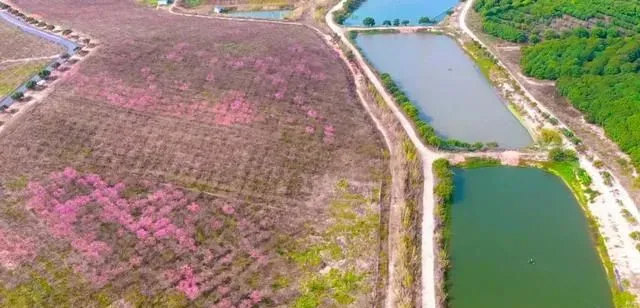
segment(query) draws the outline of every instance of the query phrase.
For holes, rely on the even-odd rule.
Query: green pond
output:
[[[606,274],[590,236],[585,216],[571,192],[560,178],[538,169],[507,167],[492,167],[476,169],[455,169],[454,181],[456,185],[451,215],[452,219],[450,251],[453,266],[449,276],[450,308],[612,308],[612,300]]]

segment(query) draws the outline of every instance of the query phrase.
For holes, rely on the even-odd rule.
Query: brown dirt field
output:
[[[0,62],[11,59],[16,59],[51,56],[62,53],[64,49],[60,46],[50,43],[35,36],[27,34],[18,29],[11,26],[3,21],[0,21],[0,40],[3,44],[0,44]]]
[[[164,304],[229,307],[273,306],[315,301],[320,306],[351,302],[358,306],[372,306],[376,276],[378,251],[364,247],[379,247],[379,205],[376,201],[385,165],[380,137],[356,97],[348,69],[314,31],[300,26],[260,24],[178,16],[136,5],[133,1],[101,0],[91,5],[79,0],[13,0],[19,9],[40,16],[44,21],[82,32],[102,42],[86,61],[65,73],[50,96],[7,127],[0,136],[0,180],[4,188],[3,209],[0,213],[0,240],[23,243],[6,252],[14,261],[0,259],[0,266],[20,269],[20,276],[0,272],[0,293],[7,304],[29,299],[28,306],[48,303],[95,306],[118,301],[141,306]],[[29,287],[42,278],[58,295]],[[319,281],[328,285],[328,291],[318,293],[308,286]],[[337,292],[338,282],[348,284]]]

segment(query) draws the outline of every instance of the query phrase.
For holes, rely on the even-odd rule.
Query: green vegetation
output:
[[[603,0],[583,1],[561,0],[520,1],[496,0],[478,0],[474,8],[480,13],[485,31],[500,38],[516,42],[533,41],[534,35],[540,42],[525,48],[521,62],[524,73],[535,78],[556,80],[560,93],[568,98],[573,105],[584,113],[587,121],[602,126],[610,138],[618,144],[623,151],[629,155],[635,168],[640,166],[640,134],[636,133],[640,130],[640,77],[640,14],[635,13],[640,9],[640,2],[629,0]],[[580,139],[571,139],[577,145]]]
[[[604,239],[599,231],[599,225],[596,219],[591,213],[587,207],[589,198],[593,197],[593,191],[589,189],[590,181],[579,174],[585,173],[579,166],[578,162],[569,155],[565,155],[566,160],[558,161],[553,161],[542,164],[542,168],[560,177],[571,190],[584,211],[588,222],[590,232],[606,271],[614,301],[614,307],[619,308],[636,308],[635,300],[635,296],[629,292],[621,291],[617,286],[613,264],[608,255]]]
[[[558,30],[565,30],[553,22],[561,21],[563,17],[567,16],[574,26],[584,25],[587,21],[606,28],[598,32],[617,31],[627,33],[634,33],[639,30],[640,16],[636,12],[640,10],[640,5],[637,1],[629,0],[598,0],[584,1],[562,0],[515,1],[509,0],[476,0],[475,9],[482,17],[484,30],[488,33],[506,40],[517,42],[525,42],[532,37],[553,38],[559,36]]]
[[[184,0],[184,4],[188,7],[194,7],[198,6],[202,4],[202,0]]]
[[[466,142],[452,139],[444,139],[437,135],[433,127],[424,120],[419,117],[419,110],[413,102],[412,103],[406,94],[395,82],[388,73],[383,73],[380,75],[383,84],[404,112],[414,123],[418,133],[427,144],[443,150],[460,150],[477,151],[487,148],[487,146],[479,142],[471,144]]]
[[[470,55],[474,60],[485,77],[491,80],[491,74],[496,71],[499,67],[495,58],[477,42],[473,41],[465,44],[464,48]]]
[[[497,159],[490,158],[476,157],[468,157],[470,158],[466,158],[464,162],[455,165],[457,167],[468,169],[471,169],[487,167],[499,166],[501,165],[501,161]]]
[[[630,233],[629,236],[633,239],[637,241],[639,241],[640,239],[640,232],[636,231],[634,231]]]
[[[34,80],[29,80],[26,84],[25,86],[26,88],[31,90],[35,88],[37,84],[36,83]]]
[[[548,157],[550,161],[555,162],[577,162],[578,158],[576,152],[572,150],[559,148],[554,148],[549,151]]]
[[[46,79],[50,76],[51,72],[50,71],[45,69],[45,70],[40,71],[38,74],[38,76],[42,79]]]
[[[357,291],[360,286],[360,282],[363,280],[363,276],[357,274],[352,270],[343,271],[333,268],[327,274],[311,278],[303,283],[303,293],[295,302],[293,307],[298,308],[320,307],[323,302],[329,298],[335,301],[339,305],[347,305],[353,303],[355,299],[350,294]]]
[[[562,142],[562,138],[561,133],[553,129],[544,128],[540,130],[540,134],[539,138],[540,142],[544,145],[560,145]]]
[[[375,26],[375,22],[374,18],[370,17],[367,17],[363,19],[363,25],[368,27],[372,27]]]
[[[421,218],[420,203],[422,195],[423,181],[421,162],[420,158],[414,145],[406,136],[402,141],[404,170],[408,171],[405,179],[405,202],[402,208],[399,236],[400,240],[397,248],[399,264],[397,270],[397,276],[400,282],[400,290],[394,290],[398,295],[398,300],[395,304],[400,307],[411,307],[415,306],[419,291],[418,285],[420,269],[420,257],[419,253],[420,241],[420,232]]]
[[[117,298],[109,296],[108,291],[96,291],[88,287],[87,283],[83,283],[82,279],[70,269],[46,262],[38,262],[40,263],[32,268],[26,269],[29,280],[16,285],[0,285],[0,295],[3,307],[68,307],[77,306],[80,300],[87,306],[105,307],[114,302]]]
[[[384,26],[391,26],[391,21],[389,20],[384,20],[382,24]]]
[[[627,209],[622,209],[621,212],[623,216],[630,224],[634,225],[638,225],[638,222],[633,216]]]
[[[421,17],[418,22],[419,24],[423,25],[432,23],[431,19],[428,17]]]
[[[335,12],[334,11],[333,17],[335,22],[339,24],[343,24],[346,19],[358,8],[359,8],[362,3],[367,0],[346,0],[344,4],[342,9]]]
[[[433,162],[433,172],[437,182],[434,188],[434,192],[436,199],[436,216],[438,220],[436,227],[436,236],[438,248],[437,263],[436,271],[440,272],[443,281],[437,281],[438,297],[442,306],[446,306],[447,296],[447,275],[450,268],[449,245],[451,234],[451,230],[450,215],[454,189],[453,172],[447,159],[439,159]]]
[[[302,270],[303,277],[300,288],[300,295],[295,301],[293,307],[302,308],[321,307],[328,304],[332,306],[344,306],[353,303],[359,294],[372,288],[368,280],[373,274],[359,269],[355,266],[356,262],[365,260],[373,255],[378,256],[378,249],[380,222],[379,213],[371,207],[369,203],[371,199],[354,192],[347,180],[337,181],[335,190],[337,195],[331,203],[332,222],[325,231],[314,237],[313,244],[308,240],[301,241],[293,247],[278,247],[278,253],[284,255]],[[276,280],[275,284],[281,288],[286,286],[290,283],[285,278]],[[328,264],[343,264],[325,272],[320,271]]]
[[[12,99],[17,101],[22,99],[24,97],[24,93],[20,91],[16,91],[18,92],[14,92],[11,96]]]
[[[26,63],[22,64],[15,65],[0,69],[0,97],[2,97],[9,94],[17,88],[21,84],[28,80],[29,78],[42,69],[46,61],[31,61]]]

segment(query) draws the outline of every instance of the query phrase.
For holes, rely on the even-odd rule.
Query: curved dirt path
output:
[[[426,147],[414,129],[411,123],[400,110],[377,76],[371,69],[358,50],[347,38],[343,29],[335,23],[332,17],[334,12],[342,8],[344,0],[331,9],[325,17],[326,23],[334,33],[338,35],[344,44],[351,50],[367,78],[369,79],[384,99],[388,106],[400,123],[408,136],[420,154],[423,166],[424,187],[423,192],[423,215],[421,229],[422,234],[421,238],[422,296],[422,308],[436,308],[435,283],[435,248],[434,237],[435,219],[434,214],[435,200],[433,192],[434,182],[432,167],[433,162],[444,155]],[[389,275],[389,289],[387,296],[386,307],[394,307],[395,297],[393,286],[397,283],[393,266],[396,255],[396,251],[389,251],[390,264]]]

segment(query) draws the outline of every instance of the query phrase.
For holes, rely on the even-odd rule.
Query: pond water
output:
[[[291,10],[267,10],[263,11],[237,11],[226,13],[224,14],[233,17],[241,17],[250,18],[263,19],[282,20],[293,11]]]
[[[431,124],[439,135],[468,142],[497,142],[503,148],[520,148],[529,145],[532,141],[531,136],[504,104],[493,86],[479,70],[473,61],[453,39],[444,35],[419,33],[407,34],[391,33],[393,34],[360,34],[356,39],[356,43],[376,69],[382,73],[389,73],[392,77],[403,89],[420,110],[420,116]]]
[[[384,20],[388,20],[393,21],[393,19],[408,20],[414,25],[418,24],[418,20],[422,17],[428,17],[431,19],[442,20],[448,10],[456,6],[460,2],[457,0],[366,0],[343,24],[347,26],[362,26],[362,20],[367,17],[373,17],[378,25],[381,25]]]
[[[527,168],[493,167],[467,170],[456,169],[454,179],[456,184],[452,209],[452,237],[450,247],[453,267],[450,272],[450,308],[509,308],[513,307],[526,308],[612,308],[612,300],[606,275],[589,234],[586,218],[570,191],[559,178],[538,169]],[[532,257],[535,263],[529,263]]]

